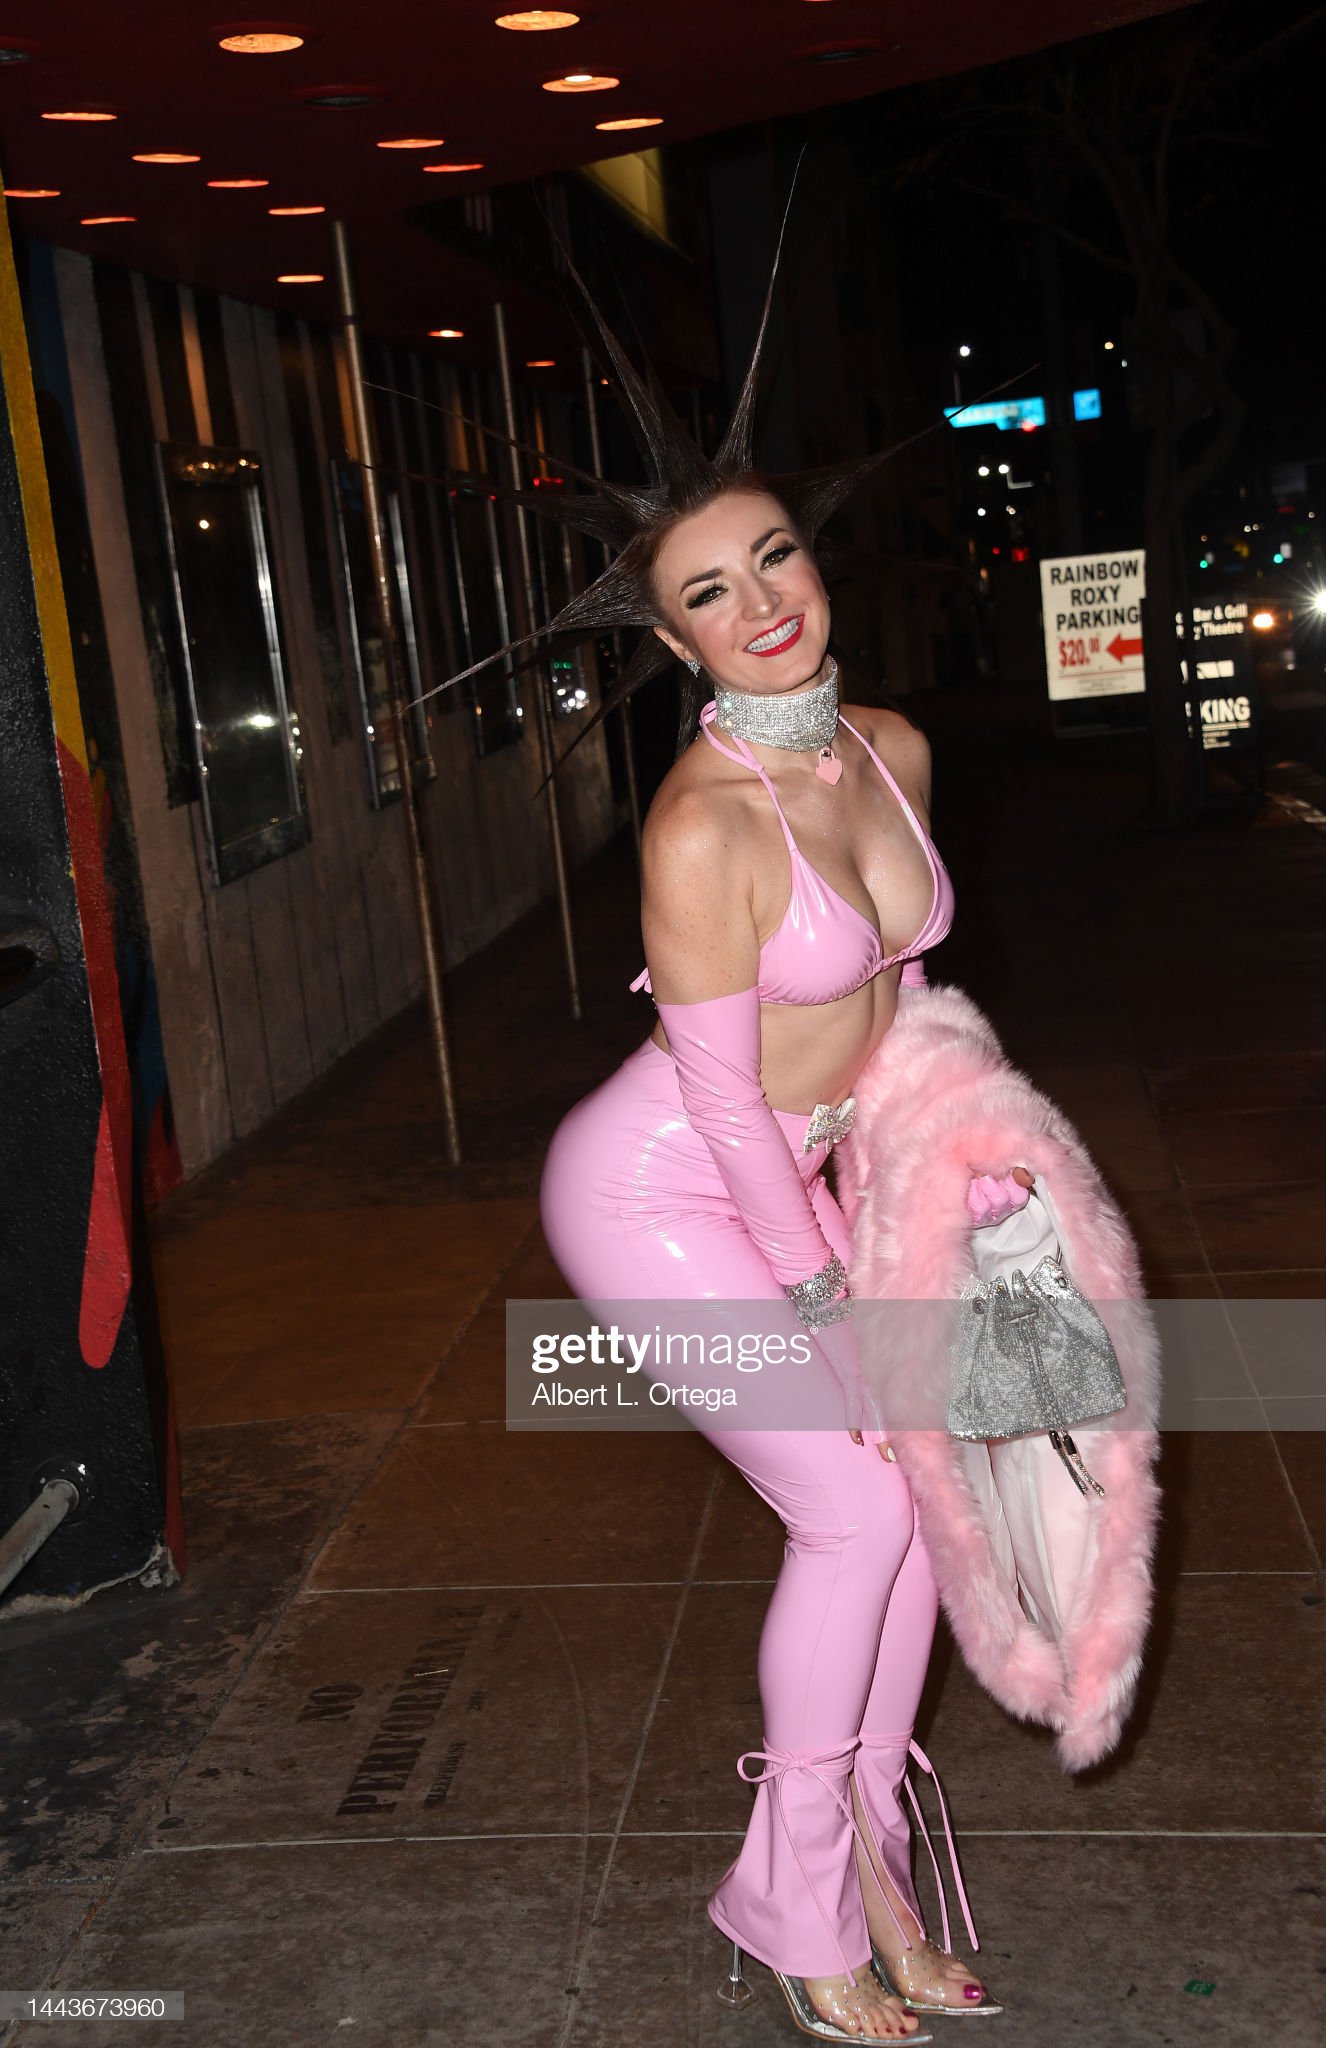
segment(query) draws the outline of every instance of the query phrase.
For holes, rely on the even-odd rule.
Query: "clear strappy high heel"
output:
[[[772,1974],[781,1989],[795,2023],[802,2032],[821,2042],[854,2044],[854,2048],[896,2048],[896,2044],[903,2041],[921,2048],[933,2042],[934,2036],[921,2030],[889,2036],[843,2027],[824,2017],[814,2007],[802,1979],[773,1970]],[[742,2010],[752,2002],[754,1994],[744,1975],[744,1954],[740,1944],[734,1941],[729,1975],[719,1984],[717,1999],[730,2010]],[[853,1995],[850,1991],[843,1995],[842,2017],[861,2016],[859,2006],[853,2007]]]
[[[889,1995],[898,1997],[911,2012],[931,2016],[940,2014],[954,2017],[999,2015],[1005,2008],[986,1993],[981,2001],[950,2002],[943,1997],[942,1965],[953,1958],[927,1939],[905,1951],[902,1957],[890,1964],[872,1943],[872,1967],[882,1989]]]
[[[872,1967],[883,1991],[901,2000],[912,2013],[958,2017],[999,2015],[1005,2008],[986,1991],[980,2000],[949,2001],[944,1995],[943,1963],[953,1960],[945,1888],[925,1817],[909,1777],[904,1776],[902,1781],[931,1861],[939,1898],[943,1932],[943,1948],[926,1938],[917,1922],[920,1941],[909,1938],[885,1892],[885,1903],[901,1937],[908,1943],[901,1956],[890,1962],[872,1940]],[[943,1788],[931,1762],[914,1740],[907,1739],[908,1753],[934,1782],[942,1815],[952,1870],[972,1947],[979,1948],[962,1880]],[[887,1868],[864,1808],[865,1836],[858,1834],[882,1892]],[[863,1736],[862,1741],[887,1749],[906,1738]]]

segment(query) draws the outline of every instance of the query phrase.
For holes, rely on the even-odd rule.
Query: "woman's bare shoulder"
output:
[[[886,707],[843,705],[843,713],[863,734],[900,782],[919,793],[928,808],[931,794],[931,749],[926,735],[901,713]]]
[[[748,808],[743,787],[734,780],[722,758],[716,758],[711,749],[690,748],[668,771],[654,797],[643,825],[642,848],[647,866],[673,868],[707,860],[717,851],[728,848],[741,836]]]
[[[690,746],[666,773],[653,799],[645,824],[667,832],[686,831],[702,819],[715,819],[729,826],[743,817],[749,808],[749,782],[755,779],[743,765],[731,763],[715,749],[698,741]]]

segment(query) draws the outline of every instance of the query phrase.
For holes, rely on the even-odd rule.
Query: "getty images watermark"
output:
[[[540,1299],[507,1302],[506,1423],[511,1430],[836,1429],[885,1417],[891,1429],[945,1429],[959,1319],[969,1310],[961,1301],[856,1301],[852,1320],[812,1335],[799,1324],[789,1303],[773,1301],[576,1301]],[[1326,1302],[1310,1299],[1095,1301],[1127,1372],[1140,1331],[1158,1346],[1161,1384],[1159,1427],[1177,1430],[1326,1431]],[[1092,1428],[1129,1429],[1145,1419],[1126,1408],[1093,1421]]]
[[[566,1408],[632,1411],[647,1403],[651,1408],[737,1409],[740,1380],[735,1377],[783,1368],[813,1370],[816,1355],[813,1340],[803,1328],[787,1333],[741,1327],[686,1328],[655,1323],[652,1330],[611,1322],[605,1327],[593,1321],[583,1330],[537,1328],[529,1338],[529,1408],[554,1411]],[[541,1308],[547,1304],[509,1303],[507,1310]],[[595,1382],[592,1374],[602,1368],[604,1375]]]

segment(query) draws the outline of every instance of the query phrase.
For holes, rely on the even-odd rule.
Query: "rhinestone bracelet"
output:
[[[832,1252],[824,1268],[801,1282],[784,1285],[784,1291],[804,1326],[813,1330],[840,1322],[851,1313],[851,1298],[847,1293],[847,1272],[840,1258]]]

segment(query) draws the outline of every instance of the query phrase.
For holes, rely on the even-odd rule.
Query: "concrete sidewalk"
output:
[[[0,1777],[8,1803],[0,1877],[0,1982],[12,1989],[183,1991],[188,2017],[145,2034],[164,2048],[327,2043],[770,2048],[793,2037],[777,1987],[753,1964],[757,2004],[735,2017],[712,1997],[725,1960],[703,1900],[735,1851],[750,1800],[733,1764],[760,1736],[754,1647],[781,1549],[779,1524],[707,1444],[691,1435],[507,1435],[502,1424],[504,1301],[565,1292],[539,1236],[535,1201],[542,1150],[560,1114],[643,1036],[653,1012],[625,986],[642,961],[629,844],[575,880],[586,1021],[568,1020],[555,919],[545,908],[454,977],[450,989],[468,1166],[446,1169],[422,1016],[404,1017],[175,1200],[158,1222],[159,1286],[182,1423],[188,1574],[174,1590],[116,1589],[64,1618],[13,1619],[0,1634]],[[1023,2047],[1319,2041],[1322,2031],[1325,1437],[1267,1433],[1167,1438],[1158,1613],[1140,1705],[1118,1758],[1080,1781],[1063,1778],[1044,1734],[1012,1724],[974,1683],[941,1632],[919,1734],[946,1780],[989,1978],[1008,2007],[990,2039]],[[1132,1222],[1155,1294],[1321,1296],[1326,1282],[1326,830],[1302,798],[1173,839],[1146,832],[1140,743],[1046,740],[1035,705],[990,691],[922,702],[936,757],[934,829],[955,881],[957,919],[929,974],[965,986],[994,1019],[1010,1053],[1075,1121]],[[25,2025],[12,2038],[96,2048],[139,2038],[142,2022]]]

